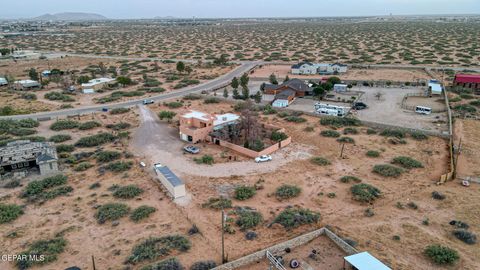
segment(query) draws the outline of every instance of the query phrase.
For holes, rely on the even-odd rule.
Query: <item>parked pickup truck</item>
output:
[[[190,146],[185,146],[183,149],[185,152],[193,154],[198,154],[200,151],[200,149],[194,146],[188,145]]]

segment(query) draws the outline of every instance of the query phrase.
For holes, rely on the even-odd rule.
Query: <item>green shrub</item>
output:
[[[172,109],[179,108],[183,106],[183,103],[181,102],[168,102],[170,103],[165,103],[166,106]]]
[[[191,244],[189,240],[183,236],[179,235],[171,235],[158,238],[150,238],[133,247],[132,254],[128,257],[127,262],[132,263],[137,263],[142,262],[147,260],[151,261],[168,255],[174,250],[181,252],[186,252],[191,248]]]
[[[59,135],[55,135],[51,137],[50,137],[49,141],[56,143],[59,143],[64,142],[70,140],[71,140],[71,136],[66,134],[57,134]]]
[[[366,156],[370,157],[374,157],[375,158],[380,156],[380,152],[378,151],[372,150],[370,150],[366,152]]]
[[[344,176],[340,178],[340,181],[343,183],[347,183],[354,182],[358,183],[362,181],[360,178],[353,176]]]
[[[159,114],[160,121],[161,120],[166,119],[171,120],[174,116],[175,118],[176,113],[171,111],[161,111]]]
[[[278,200],[283,200],[299,196],[299,195],[301,192],[301,188],[300,188],[296,186],[284,184],[276,189],[275,195]]]
[[[76,121],[70,120],[58,120],[50,126],[50,129],[56,131],[71,129],[77,128],[79,125],[80,124]]]
[[[67,241],[61,237],[48,240],[42,240],[34,242],[29,246],[28,250],[21,252],[20,255],[24,255],[28,257],[36,255],[44,255],[44,261],[36,260],[20,260],[16,261],[16,266],[20,269],[27,269],[33,266],[38,265],[43,265],[57,260],[59,254],[63,253],[67,244]]]
[[[202,99],[202,96],[197,94],[189,94],[185,96],[184,95],[183,100],[197,100]]]
[[[428,139],[428,136],[422,132],[417,131],[414,131],[410,132],[410,135],[413,139],[418,140],[424,140]]]
[[[346,118],[334,117],[325,117],[320,120],[320,124],[326,126],[333,126],[337,127],[348,126],[360,126],[361,123],[360,120],[352,118],[344,117]]]
[[[0,203],[0,224],[7,223],[12,221],[16,219],[20,216],[24,214],[22,207],[14,204],[4,204]]]
[[[288,116],[284,119],[289,122],[299,123],[303,123],[307,121],[306,119],[298,116],[290,115],[292,116]]]
[[[381,136],[388,137],[405,138],[406,134],[407,133],[401,130],[395,129],[384,129],[380,134]]]
[[[190,270],[209,270],[214,268],[218,265],[213,261],[209,261],[211,260],[207,261],[203,261],[195,262],[190,268]]]
[[[74,190],[73,189],[71,186],[63,186],[50,190],[48,190],[40,194],[39,194],[37,198],[41,200],[50,200],[55,198],[59,196],[66,195]]]
[[[154,264],[142,267],[141,270],[183,270],[185,269],[178,260],[177,258],[173,257],[174,258],[169,258],[161,261]]]
[[[459,256],[457,251],[447,247],[439,245],[429,245],[424,251],[427,257],[428,257],[434,262],[439,265],[452,264],[459,259]]]
[[[478,107],[480,107],[480,99],[477,100],[473,101],[472,101],[468,104]]]
[[[311,163],[316,164],[314,165],[326,166],[331,164],[331,163],[328,159],[321,157],[314,157],[310,159]]]
[[[469,245],[473,245],[477,242],[477,238],[475,234],[463,229],[458,229],[460,230],[455,230],[453,231],[453,235],[458,239]]]
[[[343,130],[343,134],[348,135],[348,134],[352,134],[355,135],[359,133],[357,129],[352,127],[348,127]]]
[[[200,158],[195,158],[194,161],[198,164],[203,164],[212,165],[214,163],[214,159],[213,156],[209,155],[204,155]]]
[[[454,107],[454,111],[455,110],[465,113],[474,113],[478,110],[473,106],[468,104],[462,104]]]
[[[18,129],[13,129],[9,131],[10,134],[16,136],[26,136],[31,135],[36,133],[36,130],[24,128],[16,128]]]
[[[80,163],[76,166],[74,170],[77,171],[84,171],[94,166],[91,163],[87,162],[82,162]]]
[[[87,122],[86,122],[79,124],[78,129],[81,130],[88,130],[99,127],[102,125],[98,122],[94,121],[89,121]]]
[[[218,98],[214,97],[209,97],[205,99],[204,102],[206,104],[213,104],[220,103],[220,100]]]
[[[252,197],[256,194],[256,190],[255,187],[244,186],[240,186],[236,188],[235,189],[235,198],[238,200],[242,200],[240,201],[246,200]]]
[[[371,185],[363,183],[360,184],[352,185],[351,190],[353,197],[353,199],[362,202],[371,202],[381,196],[381,191],[377,188]]]
[[[109,203],[104,205],[103,205],[98,208],[95,217],[100,225],[101,224],[102,224],[109,220],[116,220],[127,215],[128,214],[130,210],[128,206],[124,204],[120,203]]]
[[[422,163],[412,158],[404,156],[398,156],[400,157],[396,157],[392,160],[392,164],[400,165],[401,166],[406,169],[418,168],[422,168],[424,167]]]
[[[279,132],[275,131],[273,132],[272,132],[271,136],[271,140],[274,141],[278,141],[276,142],[286,140],[288,137],[288,135],[282,132]]]
[[[111,110],[110,113],[110,114],[114,115],[123,114],[128,112],[131,110],[128,108],[115,108]]]
[[[66,184],[67,180],[67,177],[63,175],[55,175],[57,176],[48,177],[41,180],[38,180],[29,182],[25,189],[22,192],[20,196],[23,198],[33,198],[39,195],[48,189],[54,187]]]
[[[353,143],[351,144],[355,143],[354,139],[350,137],[345,137],[347,136],[339,138],[336,140],[341,143]]]
[[[44,95],[45,98],[49,100],[59,100],[63,102],[74,102],[75,100],[75,99],[68,95],[58,92],[49,92]]]
[[[130,215],[130,219],[135,222],[137,222],[143,219],[147,218],[153,213],[156,211],[156,208],[144,205],[133,210],[131,214]]]
[[[73,145],[69,145],[61,144],[56,146],[56,149],[58,153],[66,153],[64,152],[68,153],[73,152],[75,148]]]
[[[253,228],[260,224],[263,220],[261,213],[254,211],[241,210],[237,210],[236,213],[238,216],[236,220],[236,224],[240,227],[242,231]]]
[[[377,131],[375,129],[369,128],[370,129],[366,129],[368,130],[366,131],[368,135],[372,135],[377,134]]]
[[[115,136],[109,133],[100,133],[95,135],[84,137],[78,140],[75,146],[80,147],[92,147],[101,145],[110,142],[114,141],[116,138]]]
[[[113,161],[118,159],[121,157],[121,153],[116,151],[102,151],[96,154],[96,160],[99,162],[104,163]]]
[[[337,138],[341,136],[340,133],[334,130],[325,130],[320,133],[320,134],[325,137]]]
[[[110,129],[116,130],[117,131],[127,129],[131,127],[131,124],[124,122],[119,122],[121,123],[111,124],[107,125],[106,127]]]
[[[128,185],[126,186],[116,187],[114,190],[113,195],[114,197],[124,199],[130,199],[135,197],[143,193],[144,192],[143,189],[140,188],[135,185]]]
[[[402,168],[397,167],[387,164],[382,164],[378,165],[375,165],[372,171],[382,176],[389,177],[397,177],[401,175],[404,171]]]
[[[298,208],[287,208],[280,213],[274,220],[273,223],[277,223],[281,225],[287,229],[295,228],[305,224],[309,224],[318,222],[320,218],[320,214],[316,212],[312,211],[308,209]]]
[[[205,203],[202,204],[203,209],[204,208],[219,209],[225,209],[232,208],[232,201],[226,198],[222,197],[217,197],[219,198],[209,198],[209,200]]]

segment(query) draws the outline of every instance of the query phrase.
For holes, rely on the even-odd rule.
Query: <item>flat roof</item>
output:
[[[155,167],[174,187],[180,186],[184,184],[182,180],[175,175],[168,167],[164,166],[157,166]]]
[[[220,125],[234,121],[238,120],[240,118],[238,115],[231,113],[225,113],[227,114],[215,115],[216,119],[214,121],[214,126]]]
[[[367,252],[361,252],[363,253],[359,253],[349,256],[343,258],[350,264],[359,270],[392,270],[392,269],[388,267],[376,258],[369,253]]]
[[[116,79],[106,78],[96,78],[91,80],[87,83],[82,84],[83,87],[93,86],[99,84],[103,83],[107,83],[115,80]]]
[[[193,110],[189,112],[182,115],[182,117],[187,118],[195,118],[199,119],[206,120],[206,121],[211,120],[211,116],[209,114],[202,112]]]
[[[441,93],[443,90],[442,85],[439,83],[431,82],[427,85],[430,87],[431,87],[432,92],[437,92]]]

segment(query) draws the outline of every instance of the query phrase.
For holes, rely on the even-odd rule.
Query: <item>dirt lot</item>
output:
[[[480,169],[476,166],[479,162],[480,158],[480,139],[479,135],[480,129],[480,121],[474,120],[469,120],[455,119],[454,125],[455,127],[454,132],[455,144],[457,145],[461,142],[462,146],[461,148],[462,150],[459,158],[457,167],[458,171],[458,178],[463,178],[469,176],[475,178],[480,178]]]
[[[427,80],[432,78],[427,73],[421,70],[390,69],[352,69],[350,68],[346,74],[335,75],[343,80],[354,81],[378,81],[407,82],[415,82],[419,80]],[[279,80],[283,80],[287,75],[291,78],[310,79],[319,79],[330,76],[332,75],[294,75],[290,74],[291,70],[291,65],[266,65],[258,69],[252,74],[252,78],[268,78],[271,74],[275,74]]]

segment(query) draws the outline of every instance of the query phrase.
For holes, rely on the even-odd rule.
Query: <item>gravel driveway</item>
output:
[[[200,165],[195,163],[182,153],[182,147],[186,145],[180,139],[178,135],[178,131],[165,123],[160,122],[154,112],[150,111],[147,107],[140,105],[139,108],[141,119],[141,124],[134,134],[131,144],[131,150],[148,162],[151,166],[158,162],[169,167],[174,172],[180,175],[187,175],[211,177],[227,177],[233,175],[241,175],[265,173],[271,172],[282,166],[294,160],[303,159],[307,159],[311,157],[310,150],[308,146],[293,143],[289,146],[273,154],[273,161],[265,163],[257,164],[253,161],[249,161],[217,164],[211,165]]]

